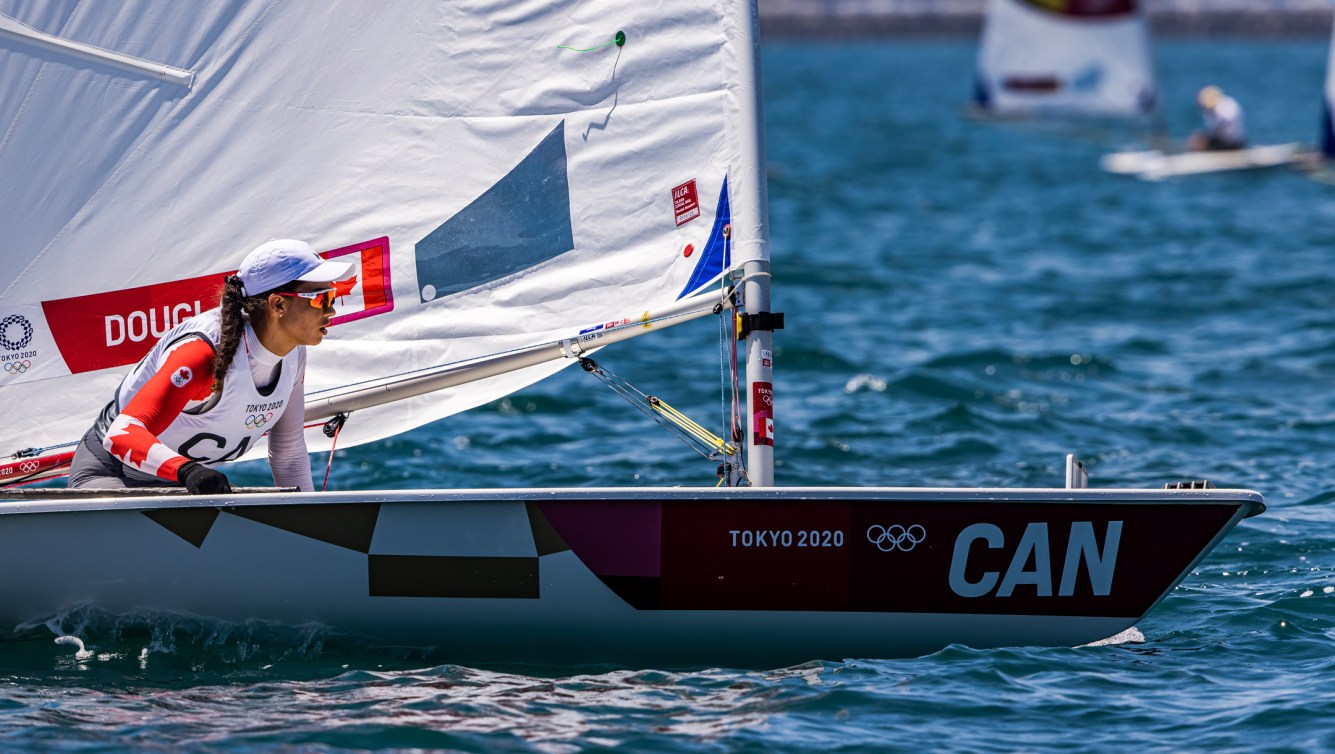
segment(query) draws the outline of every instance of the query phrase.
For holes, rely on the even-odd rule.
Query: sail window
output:
[[[573,249],[563,120],[514,168],[469,205],[435,229],[416,245],[416,268],[422,303],[428,302],[496,280],[537,265]]]

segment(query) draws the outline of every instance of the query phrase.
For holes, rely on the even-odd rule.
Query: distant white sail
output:
[[[1156,93],[1144,13],[1138,0],[989,0],[981,42],[975,84],[974,102],[981,110],[1000,115],[1137,116],[1154,110]]]
[[[314,395],[585,333],[596,345],[597,332],[651,313],[710,286],[730,264],[729,206],[762,204],[728,183],[745,148],[738,121],[741,57],[757,54],[736,27],[748,23],[738,2],[695,0],[673,2],[454,0],[376,3],[324,0],[83,3],[71,0],[36,4],[0,1],[0,12],[39,34],[193,74],[187,87],[174,80],[13,35],[0,35],[0,221],[4,231],[0,285],[0,455],[79,439],[127,370],[173,322],[215,305],[220,281],[253,246],[274,237],[295,237],[358,265],[358,287],[338,302],[339,316],[327,342],[310,350],[307,394]],[[385,437],[500,397],[560,369],[559,362],[357,412],[347,426],[339,446]],[[313,449],[329,442],[312,430]]]
[[[1323,95],[1321,131],[1321,149],[1327,159],[1335,159],[1335,28],[1333,28]]]

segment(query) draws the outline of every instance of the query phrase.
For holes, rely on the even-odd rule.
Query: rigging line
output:
[[[327,491],[327,487],[339,435],[348,418],[348,414],[340,413],[323,424],[325,434],[332,437],[332,441],[325,475],[321,491]]]
[[[627,391],[620,386],[603,379],[602,382],[636,408],[672,434],[693,450],[708,460],[714,460],[713,454],[704,448],[698,446],[689,435],[683,432],[664,417],[645,407],[644,403],[634,394]]]
[[[735,303],[733,312],[729,319],[733,329],[730,335],[730,377],[732,392],[731,418],[730,425],[731,439],[735,442],[742,443],[744,439],[745,423],[742,415],[740,389],[740,372],[738,358],[739,315]],[[731,260],[731,235],[725,237],[724,242],[727,248],[727,256]],[[749,443],[745,443],[746,453],[742,454],[743,461],[742,465],[743,475],[745,467],[745,460],[750,449]],[[740,287],[736,284],[733,291],[740,291]],[[769,274],[766,272],[758,272],[753,274]],[[741,308],[745,308],[744,300]]]
[[[729,284],[730,271],[720,276],[720,303],[718,307],[719,316],[718,320],[719,332],[719,372],[720,402],[719,427],[728,427],[728,410],[727,406],[728,384],[727,349],[730,340],[728,328],[733,318],[733,308],[735,304],[735,298],[736,287]]]
[[[730,354],[729,371],[731,387],[731,406],[729,426],[730,440],[740,444],[743,450],[739,455],[739,478],[746,478],[746,471],[751,449],[748,439],[745,435],[745,424],[741,415],[739,382],[740,374],[738,363],[738,343],[740,315],[738,309],[745,309],[745,296],[742,284],[749,275],[743,274],[740,281],[733,281],[730,297],[732,307],[729,319],[729,342]],[[731,264],[735,264],[732,246],[731,222],[724,229],[723,238],[725,257]],[[751,276],[769,273],[766,271],[755,271]],[[736,188],[731,184],[728,188],[730,193]],[[739,269],[745,274],[744,263]],[[730,195],[730,206],[737,206],[732,204]]]
[[[728,383],[726,360],[727,334],[726,328],[728,319],[720,316],[718,320],[719,326],[719,346],[718,350],[719,362],[719,385],[720,389],[719,398],[719,427],[728,427],[727,414],[727,399]]]
[[[703,445],[708,446],[725,455],[735,455],[736,451],[735,447],[725,441],[681,412],[654,396],[647,396],[648,403],[654,410],[662,414],[666,419],[682,429],[686,433]]]
[[[732,427],[728,432],[733,442],[740,442],[735,427],[736,384],[735,357],[729,360],[729,347],[735,348],[737,328],[737,297],[740,291],[738,284],[729,284],[728,279],[732,274],[731,270],[720,277],[720,302],[715,309],[715,313],[720,315],[719,326],[720,427]],[[739,478],[745,478],[744,451],[737,453],[738,459],[736,464]],[[725,256],[730,258],[730,238],[725,234]],[[729,387],[731,381],[733,404],[731,411],[728,405]]]
[[[653,420],[707,460],[718,460],[720,450],[710,447],[716,442],[720,444],[723,454],[734,454],[736,450],[695,423],[687,420],[694,430],[673,423],[671,418],[653,406],[655,402],[666,406],[655,397],[646,395],[615,375],[606,370],[591,359],[581,358],[580,363],[583,368],[637,409]],[[706,440],[698,436],[699,432],[707,435],[712,439]]]
[[[67,442],[38,448],[28,448],[20,450],[11,455],[10,458],[17,459],[27,458],[40,455],[50,450],[74,446],[79,444],[79,440]]]
[[[754,278],[761,277],[772,277],[771,273],[767,271],[756,271],[745,275],[733,283],[734,289],[741,289],[742,284]],[[729,240],[725,242],[730,244]]]
[[[572,338],[568,337],[531,345],[518,347],[493,353],[397,373],[360,381],[309,393],[306,398],[325,398],[360,386],[391,381],[395,379],[458,367],[506,355],[537,350],[550,347],[559,347],[562,343]],[[714,305],[652,318],[642,321],[636,320],[628,324],[605,330],[604,332],[615,332],[627,329],[643,328],[658,323],[713,311]]]

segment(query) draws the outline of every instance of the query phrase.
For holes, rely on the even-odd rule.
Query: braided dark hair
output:
[[[222,393],[224,378],[229,369],[244,333],[247,316],[254,327],[259,328],[267,316],[266,304],[270,293],[292,291],[299,285],[299,281],[293,281],[266,292],[251,296],[245,296],[240,278],[234,274],[225,279],[220,301],[221,318],[221,336],[213,363],[214,379],[212,390],[214,394]]]

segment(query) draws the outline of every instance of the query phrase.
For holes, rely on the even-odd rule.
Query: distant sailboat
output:
[[[1333,28],[1327,59],[1326,75],[1323,88],[1319,135],[1319,148],[1301,154],[1298,159],[1298,167],[1304,171],[1311,177],[1324,183],[1335,183],[1335,170],[1332,165],[1335,160],[1335,28]]]
[[[1301,147],[1296,142],[1258,146],[1235,150],[1164,152],[1159,150],[1127,151],[1104,155],[1100,161],[1102,168],[1112,174],[1132,176],[1144,180],[1155,181],[1176,177],[1234,171],[1253,170],[1291,165],[1300,159]]]
[[[1149,181],[1155,181],[1178,177],[1224,172],[1245,171],[1297,165],[1319,164],[1325,161],[1312,153],[1304,153],[1299,143],[1265,144],[1236,149],[1201,149],[1189,143],[1186,149],[1174,149],[1166,144],[1167,140],[1161,137],[1155,148],[1143,150],[1129,150],[1103,155],[1100,160],[1101,168],[1108,173],[1130,176]],[[1323,111],[1323,150],[1327,158],[1335,148],[1335,141],[1331,135],[1331,101],[1334,94],[1328,70]]]
[[[1135,117],[1153,113],[1157,97],[1144,12],[1138,0],[989,0],[982,34],[975,81],[974,105],[979,113],[996,116]]]

